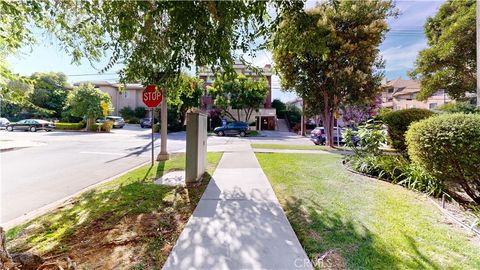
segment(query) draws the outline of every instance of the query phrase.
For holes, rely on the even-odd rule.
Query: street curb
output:
[[[37,209],[24,214],[23,215],[5,223],[0,224],[0,226],[7,230],[22,223],[29,221],[37,217],[60,207],[70,202],[70,200],[89,190],[90,190],[100,185],[113,180],[130,172],[151,163],[151,161],[147,161],[138,165],[123,172],[110,177],[99,182],[86,187],[80,190],[73,194],[53,202],[41,207]]]
[[[0,153],[5,152],[7,152],[20,149],[27,148],[31,146],[23,146],[21,147],[14,147],[4,148],[0,149]]]

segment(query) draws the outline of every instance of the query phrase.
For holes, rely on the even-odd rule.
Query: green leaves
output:
[[[102,101],[107,103],[109,107],[109,111],[114,110],[109,95],[96,88],[90,84],[82,84],[79,86],[74,88],[70,94],[68,98],[68,105],[73,116],[91,118],[98,118],[103,116],[102,112],[101,103]]]
[[[264,102],[268,94],[268,81],[264,78],[255,79],[248,77],[246,77],[242,74],[238,75],[224,75],[218,75],[213,84],[213,86],[208,88],[210,94],[214,98],[215,106],[221,109],[233,119],[238,121],[242,120],[248,122],[253,111],[258,109]],[[229,109],[237,110],[237,116],[235,116],[229,112]],[[240,119],[240,111],[244,112],[245,119]]]
[[[418,78],[421,82],[421,92],[416,97],[421,100],[424,100],[440,89],[445,89],[450,96],[455,99],[464,98],[466,93],[475,91],[476,79],[476,28],[475,24],[476,18],[476,1],[472,0],[458,1],[452,1],[450,0],[443,4],[436,15],[428,19],[425,25],[425,31],[429,47],[421,51],[418,56],[416,61],[414,70],[409,74],[414,78]]]

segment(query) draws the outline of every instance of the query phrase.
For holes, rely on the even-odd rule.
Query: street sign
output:
[[[149,108],[154,108],[158,106],[162,101],[163,97],[163,94],[161,90],[157,90],[157,87],[154,85],[148,85],[144,91],[143,92],[143,96],[142,94],[144,104]]]
[[[108,104],[102,100],[101,102],[102,114],[105,116],[109,115],[108,114]]]

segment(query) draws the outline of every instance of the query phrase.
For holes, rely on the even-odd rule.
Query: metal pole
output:
[[[477,1],[476,6],[476,52],[477,72],[476,77],[477,81],[476,85],[477,91],[477,107],[479,107],[480,109],[480,5]]]
[[[152,166],[154,163],[154,130],[154,108],[151,108],[151,160]]]

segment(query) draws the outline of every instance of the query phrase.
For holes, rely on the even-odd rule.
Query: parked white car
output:
[[[7,118],[0,118],[0,129],[6,129],[6,126],[11,123],[10,122]]]

